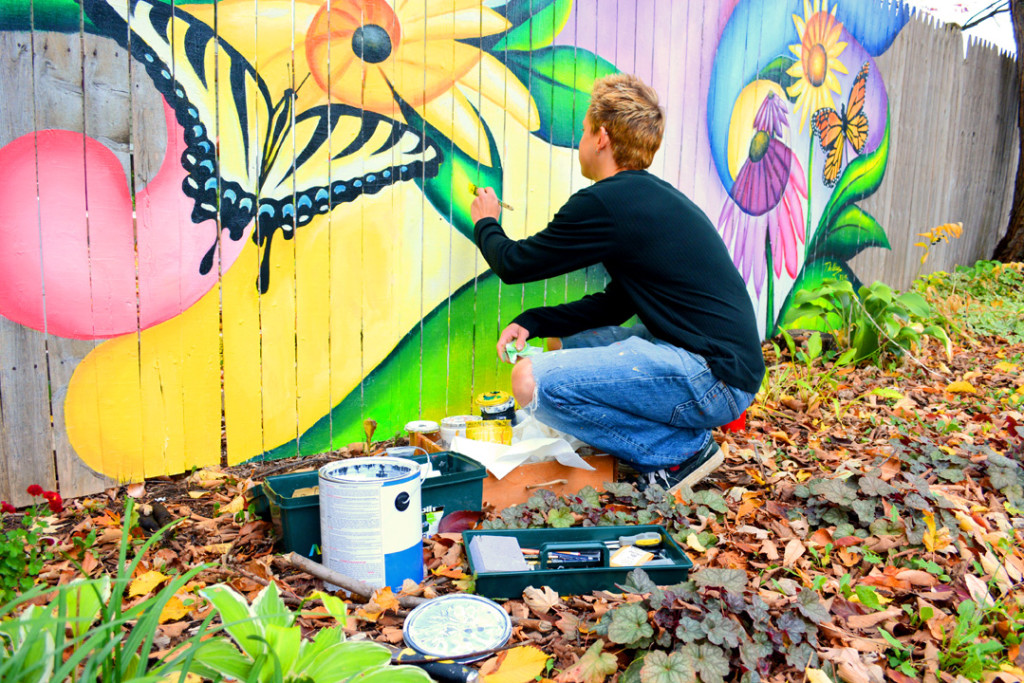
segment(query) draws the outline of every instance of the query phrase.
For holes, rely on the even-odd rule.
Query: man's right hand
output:
[[[508,362],[508,357],[506,353],[506,345],[510,342],[514,341],[517,349],[521,351],[525,347],[526,343],[530,336],[530,332],[525,328],[518,324],[512,323],[505,328],[502,332],[497,343],[497,352],[500,359],[504,362]]]

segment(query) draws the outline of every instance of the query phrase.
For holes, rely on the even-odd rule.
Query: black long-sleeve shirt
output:
[[[654,336],[704,357],[715,376],[730,385],[753,393],[759,389],[765,368],[752,304],[743,281],[718,233],[706,215],[677,189],[645,171],[622,171],[574,194],[541,232],[520,241],[508,239],[497,220],[485,217],[475,225],[475,241],[492,270],[507,284],[538,281],[602,262],[611,279],[605,290],[570,303],[527,310],[514,319],[535,337],[565,337],[591,328],[621,324],[635,314]]]

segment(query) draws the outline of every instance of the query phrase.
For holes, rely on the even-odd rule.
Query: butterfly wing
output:
[[[187,174],[182,190],[195,201],[192,217],[194,223],[217,217],[234,241],[242,238],[246,226],[256,218],[253,238],[264,250],[259,289],[267,291],[270,241],[278,229],[291,239],[295,228],[306,224],[317,214],[400,181],[436,175],[444,156],[438,145],[414,129],[387,117],[339,104],[324,105],[292,114],[294,91],[286,91],[276,102],[262,79],[243,55],[219,38],[207,24],[167,3],[142,0],[110,4],[106,0],[80,0],[86,15],[100,30],[126,48],[142,63],[185,130],[186,149],[181,158]],[[201,262],[200,273],[210,272],[215,244]]]
[[[826,185],[831,187],[836,184],[842,164],[844,152],[845,130],[845,120],[832,108],[818,109],[813,118],[814,131],[818,134],[820,146],[827,156],[823,172],[823,179]]]
[[[868,119],[864,109],[867,79],[869,71],[869,62],[865,62],[855,78],[851,88],[847,110],[845,135],[858,154],[863,150],[867,140],[868,132]]]

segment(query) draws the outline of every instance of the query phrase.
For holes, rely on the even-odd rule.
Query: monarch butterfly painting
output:
[[[864,111],[869,63],[865,62],[856,76],[850,91],[848,104],[842,106],[838,113],[832,108],[818,109],[813,118],[814,129],[818,136],[821,148],[826,153],[826,160],[823,172],[824,183],[829,187],[834,187],[842,169],[845,146],[848,141],[856,153],[861,154],[868,137],[869,125],[868,118]]]
[[[444,156],[437,144],[415,129],[379,114],[334,102],[295,112],[295,89],[288,89],[275,100],[265,82],[242,54],[217,36],[210,26],[170,4],[143,0],[110,4],[105,0],[80,0],[86,16],[142,63],[185,131],[186,146],[181,161],[187,174],[182,190],[194,203],[191,219],[197,223],[216,217],[233,241],[241,240],[248,225],[255,219],[253,240],[263,251],[258,284],[261,294],[269,288],[270,244],[278,229],[286,240],[315,216],[364,194],[373,194],[398,181],[434,177]],[[198,266],[202,275],[213,269],[216,240]],[[219,154],[219,149],[241,150],[239,154]]]

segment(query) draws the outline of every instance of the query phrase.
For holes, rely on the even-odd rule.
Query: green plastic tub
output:
[[[293,496],[295,491],[320,485],[317,470],[268,477],[262,485],[272,521],[284,552],[294,552],[320,562],[320,528],[319,495]],[[458,510],[480,510],[482,506],[482,489],[486,471],[482,464],[454,452],[442,452],[428,455],[402,456],[422,464],[429,458],[441,476],[424,479],[421,491],[425,533],[439,521],[442,514]]]
[[[628,573],[638,567],[610,567],[608,561],[611,551],[606,544],[622,537],[650,531],[658,532],[663,537],[659,551],[663,556],[658,565],[640,566],[656,585],[670,585],[686,580],[693,565],[691,561],[661,525],[638,525],[632,526],[579,527],[555,529],[491,530],[463,532],[463,540],[469,560],[470,573],[475,574],[475,587],[478,594],[492,598],[519,598],[526,587],[549,586],[561,595],[587,594],[598,590],[619,591],[615,584],[624,584]],[[514,537],[522,548],[538,550],[539,558],[547,558],[549,552],[600,551],[601,566],[581,568],[551,568],[539,566],[527,571],[511,571],[477,572],[469,549],[473,538],[486,535]]]

